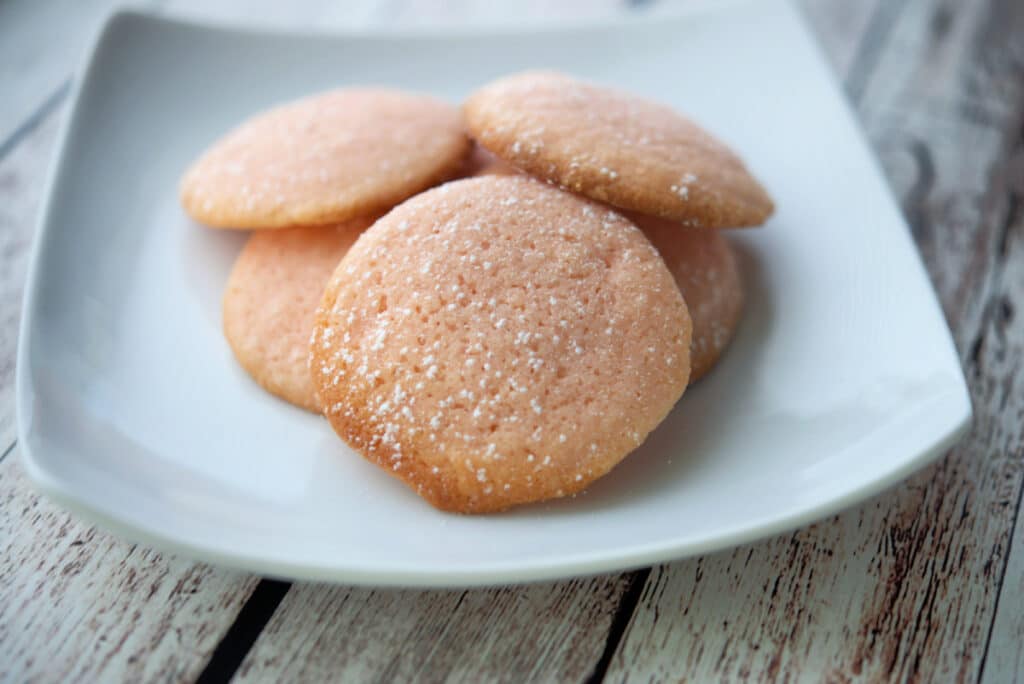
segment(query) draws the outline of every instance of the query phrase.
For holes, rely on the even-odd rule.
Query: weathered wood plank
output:
[[[962,353],[976,413],[973,434],[943,461],[864,506],[793,534],[722,554],[655,568],[609,671],[611,680],[690,677],[695,680],[764,679],[783,675],[800,680],[876,680],[967,681],[979,677],[1022,482],[1021,449],[1024,425],[1024,376],[1018,367],[1024,355],[1024,323],[1014,309],[1024,295],[1024,223],[1019,142],[1024,119],[1024,61],[1013,57],[1013,36],[1024,32],[1024,7],[1012,0],[999,0],[985,4],[915,1],[886,13],[888,39],[872,43],[874,65],[860,86],[858,107],[908,216]],[[1001,604],[1019,620],[1020,604]]]
[[[1020,260],[1020,205],[1008,205],[1005,177],[1024,167],[1008,158],[992,167],[1007,139],[1021,78],[1004,65],[979,73],[966,66],[973,35],[989,26],[995,40],[1016,21],[1009,14],[982,22],[981,12],[946,1],[937,12],[924,2],[901,9],[891,37],[863,82],[861,112],[905,205],[961,348],[968,350],[979,423],[970,443],[942,464],[860,509],[783,538],[694,561],[656,569],[643,593],[643,603],[611,667],[614,680],[628,668],[643,675],[651,652],[673,654],[691,670],[713,678],[783,672],[814,679],[831,667],[836,678],[918,674],[976,675],[987,630],[981,613],[991,615],[994,589],[1005,556],[1008,512],[1019,488],[1020,422],[1020,379],[1006,370],[1020,358],[1020,332],[1013,308],[1022,290],[1010,257]],[[243,666],[241,678],[252,680],[288,672],[289,678],[322,679],[340,674],[469,679],[505,674],[570,679],[586,677],[599,657],[625,584],[622,576],[517,589],[461,592],[381,592],[303,585],[291,591]],[[202,664],[174,670],[163,666],[178,647],[171,633],[194,634],[199,606],[214,620],[220,610],[232,617],[253,584],[245,577],[239,596],[231,596],[217,573],[118,544],[55,513],[38,516],[39,546],[50,551],[25,557],[57,568],[75,564],[73,578],[40,585],[39,593],[55,596],[61,610],[42,610],[38,600],[22,604],[26,628],[4,615],[14,576],[38,579],[31,565],[9,569],[7,540],[32,514],[11,515],[11,501],[28,501],[22,477],[7,490],[10,456],[0,470],[0,663],[40,660],[39,643],[63,642],[51,671],[66,678],[193,678]],[[287,3],[199,9],[200,16],[229,21],[246,14],[293,27],[359,25],[409,11],[408,23],[432,23],[416,17],[415,1],[396,0],[357,17],[310,0],[322,12],[309,19],[272,15]],[[846,37],[869,25],[868,3],[804,0],[835,67],[844,72],[858,57],[860,42]],[[161,577],[158,593],[144,605],[139,589],[102,590],[129,579],[114,560],[119,554],[137,574],[130,587],[148,586]],[[7,312],[7,239],[11,222],[0,224],[0,317]],[[168,588],[190,572],[203,572],[199,598],[174,595]],[[1005,602],[1013,599],[1011,563],[997,620],[1020,625],[1020,610]],[[218,640],[212,627],[201,643],[184,646],[201,664]],[[90,615],[74,629],[61,624],[61,613],[72,603]],[[12,661],[13,625],[34,635],[18,658]],[[985,680],[1013,670],[992,665],[999,631],[993,637]],[[100,648],[105,669],[94,669],[87,663],[92,647]],[[111,640],[134,629],[139,636],[106,651]],[[7,323],[0,320],[0,364],[7,358],[3,345]],[[961,70],[970,74],[945,87],[943,81]],[[87,544],[71,546],[76,534],[92,534]],[[923,18],[933,35],[910,30]],[[0,198],[7,199],[6,176],[0,171]],[[1003,400],[1008,413],[991,414],[991,407]],[[3,373],[0,365],[0,417],[3,413]],[[83,628],[98,619],[97,637]],[[984,191],[989,176],[1003,185]],[[999,57],[997,43],[984,54]],[[154,622],[172,625],[158,634]],[[201,6],[191,0],[170,7]],[[978,397],[990,411],[983,417]]]
[[[46,174],[52,159],[61,114],[66,105],[66,96],[72,73],[78,67],[88,44],[110,11],[117,6],[151,6],[154,0],[133,0],[127,3],[114,0],[61,1],[48,3],[17,0],[0,4],[0,81],[3,85],[3,105],[0,109],[0,449],[6,448],[14,438],[13,387],[16,342],[28,252],[38,213]]]
[[[450,678],[465,681],[528,677],[532,679],[577,680],[587,677],[604,652],[606,635],[622,595],[629,585],[628,576],[614,576],[522,588],[460,591],[380,591],[298,584],[289,592],[245,660],[238,676],[243,681],[321,681],[325,679],[393,680]],[[453,20],[459,23],[478,23],[495,19],[494,7],[477,4],[437,15],[440,6],[394,3],[388,10],[389,24],[420,25]],[[168,9],[194,16],[204,9],[188,0],[175,0]],[[337,18],[323,13],[317,25],[346,25]],[[536,17],[544,8],[517,8],[518,16]],[[505,7],[498,16],[508,16]]]
[[[15,449],[0,462],[0,680],[34,681],[175,680],[195,678],[256,583],[256,578],[229,573],[140,549],[74,520],[33,492],[22,474]],[[21,299],[29,249],[65,103],[57,99],[56,106],[17,124],[17,135],[9,140],[0,159],[0,450],[5,450],[14,440],[13,376]],[[70,4],[59,21],[44,20],[48,12],[62,7],[31,4],[41,13],[15,25],[0,19],[1,53],[14,45],[5,40],[11,31],[42,46],[60,45],[39,64],[3,59],[1,69],[19,67],[34,86],[54,87],[68,80],[85,43],[114,2],[91,2]],[[4,76],[4,115],[22,110],[28,115],[34,107],[18,84]],[[62,35],[59,42],[38,33],[47,28]]]
[[[992,625],[982,680],[983,684],[1024,681],[1024,508],[1021,501],[1024,492],[1018,491],[1016,506],[1016,522],[1008,559],[1004,572],[997,611]],[[1014,146],[999,173],[1005,178],[1010,191],[1003,235],[998,248],[1007,252],[1004,270],[999,274],[1005,298],[993,307],[996,324],[1019,315],[1017,309],[1023,300],[1021,294],[1024,290],[1024,258],[1021,253],[1024,249],[1020,244],[1024,238],[1024,128],[1024,114],[1018,118]],[[1005,343],[1011,332],[1001,330],[999,335],[986,337],[981,342],[982,346],[992,340],[996,346],[994,353],[1007,354]],[[1019,65],[1024,65],[1024,43],[1018,40],[1010,48],[1016,51],[1003,56]],[[1024,457],[1024,447],[1019,443],[1014,447],[1019,466]]]
[[[1004,682],[1024,682],[1024,526],[1020,517],[1020,502],[1018,502],[1018,516],[1009,559],[1006,569],[996,617],[993,623],[981,684],[1000,684]]]
[[[238,675],[240,681],[436,681],[579,681],[588,676],[600,658],[619,600],[629,583],[624,575],[511,588],[442,591],[374,590],[304,584],[293,587],[243,663]]]
[[[113,7],[127,5],[144,6],[152,4],[152,0],[58,0],[47,2],[31,0],[9,0],[0,4],[0,82],[3,86],[3,105],[0,109],[0,147],[66,82],[105,16]]]
[[[327,678],[362,680],[450,679],[457,681],[505,680],[516,679],[567,681],[584,679],[601,658],[610,626],[622,596],[630,584],[627,574],[521,588],[459,591],[418,591],[368,590],[305,584],[293,587],[243,663],[238,675],[241,681],[273,681],[286,677],[292,681],[321,681]],[[508,15],[505,7],[496,15],[492,5],[447,6],[443,16],[435,14],[439,6],[424,7],[420,2],[392,7],[391,22],[409,25],[431,24],[435,22],[478,23]],[[516,9],[520,17],[545,15],[544,2]],[[608,11],[604,8],[590,9],[595,15]]]
[[[68,547],[58,547],[25,576],[12,574],[28,565],[5,567],[1,574],[12,595],[3,597],[6,605],[22,607],[26,624],[8,621],[24,639],[0,632],[0,648],[10,649],[4,659],[19,677],[41,674],[46,678],[91,678],[98,674],[115,678],[192,678],[200,669],[254,584],[248,577],[229,583],[220,572],[175,561],[113,541],[106,536],[54,514],[34,517],[41,531],[51,530],[61,538],[72,538],[68,525],[87,540],[70,556]],[[585,582],[585,590],[577,590],[577,583],[534,589],[526,594],[506,593],[495,598],[483,591],[465,600],[452,593],[464,616],[471,607],[486,615],[501,609],[509,617],[506,628],[516,633],[532,628],[534,613],[546,611],[552,627],[536,638],[537,651],[550,654],[538,667],[580,678],[603,651],[603,624],[611,620],[621,588],[613,578]],[[31,190],[52,150],[29,150],[29,143],[52,147],[56,126],[51,120],[11,156],[11,192],[21,202],[10,218],[11,236],[19,238],[18,248],[8,250],[11,262],[23,269],[24,249],[39,199]],[[171,579],[179,574],[196,585],[196,605],[205,606],[212,590],[226,610],[209,609],[211,622],[202,632],[210,638],[192,649],[197,658],[177,663],[178,670],[169,670],[165,652],[172,627],[187,614],[186,606],[158,589],[148,591],[159,607],[141,606],[139,587],[175,586]],[[78,609],[85,593],[83,615],[95,610],[110,616],[109,622],[90,618],[91,630],[81,630],[82,620],[61,620],[61,611],[40,610],[35,596],[44,592],[57,596],[61,602],[75,601]],[[377,628],[389,632],[402,620],[394,592],[388,597],[366,602],[366,613],[379,616]],[[47,566],[61,564],[77,578],[76,568],[87,568],[92,579],[87,588],[99,592],[91,596],[76,584],[66,581],[54,585],[45,575]],[[32,504],[19,506],[25,510],[45,504],[27,490],[19,471],[17,480],[8,483],[10,492],[3,506],[5,517],[25,499]],[[66,644],[43,660],[32,645],[42,633],[57,638]],[[452,649],[441,648],[431,667],[446,667],[457,675],[461,659],[451,660]],[[478,634],[484,623],[467,618],[463,632],[448,626],[449,637]],[[421,605],[428,619],[444,599],[438,593],[427,593]],[[115,639],[113,653],[90,656],[95,642],[105,643]],[[582,625],[597,625],[597,631],[577,634],[570,619],[574,616],[583,618]],[[523,667],[533,664],[535,656],[532,650],[521,656]],[[17,299],[3,308],[17,321]],[[24,527],[23,521],[4,518],[11,530]],[[23,275],[10,268],[11,282],[20,285]],[[87,553],[97,540],[103,540],[102,553]],[[14,548],[5,550],[5,559],[21,557]],[[400,671],[415,666],[412,662],[392,664]],[[143,560],[125,568],[123,559],[134,557]],[[131,585],[118,591],[102,591],[127,583]],[[593,600],[592,591],[602,593],[600,600]],[[1,467],[10,469],[13,457]],[[31,589],[31,599],[20,596]],[[12,534],[12,547],[18,545]]]
[[[120,541],[79,522],[30,490],[15,453],[0,462],[0,681],[179,681],[195,679],[255,584],[257,579],[166,556]]]

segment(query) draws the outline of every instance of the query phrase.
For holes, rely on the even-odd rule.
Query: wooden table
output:
[[[19,462],[13,415],[14,356],[26,260],[60,121],[68,106],[69,83],[84,46],[115,0],[6,0],[0,11],[0,681],[255,680],[406,679],[597,681],[788,679],[807,681],[1024,681],[1024,520],[1020,523],[1024,413],[1024,312],[1018,312],[1024,292],[1024,3],[1020,0],[802,0],[802,4],[877,151],[936,287],[961,355],[976,413],[973,433],[937,464],[859,507],[807,528],[726,552],[622,574],[521,587],[460,591],[377,590],[272,581],[175,558],[120,541],[66,514],[30,490]],[[174,13],[293,27],[491,21],[503,13],[521,19],[671,10],[672,3],[612,0],[589,3],[530,0],[507,5],[467,1],[373,0],[344,8],[326,0],[211,3],[200,0],[154,0],[136,3]]]

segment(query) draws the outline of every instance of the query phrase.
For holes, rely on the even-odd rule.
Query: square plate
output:
[[[428,34],[282,35],[209,28],[132,13],[115,14],[101,35],[77,91],[33,254],[19,354],[17,399],[22,450],[29,475],[42,490],[80,515],[132,539],[183,554],[270,575],[381,585],[461,585],[514,582],[623,569],[719,549],[811,522],[880,491],[943,452],[968,426],[971,406],[948,330],[908,231],[850,111],[798,13],[784,2],[739,2],[678,16],[526,33],[500,30]],[[236,365],[220,331],[220,292],[245,235],[203,229],[186,219],[175,197],[179,174],[205,146],[245,116],[281,100],[349,83],[382,83],[458,99],[492,77],[530,67],[552,67],[640,92],[688,112],[738,149],[777,200],[778,212],[766,228],[737,234],[749,291],[745,318],[721,366],[691,390],[641,449],[581,497],[490,516],[464,517],[436,512],[401,484],[348,451],[323,421],[261,392]]]

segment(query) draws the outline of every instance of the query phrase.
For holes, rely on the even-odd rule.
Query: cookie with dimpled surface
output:
[[[474,92],[463,105],[468,127],[478,142],[502,159],[529,174],[618,207],[707,228],[755,226],[761,224],[774,212],[771,198],[732,150],[694,123],[669,107],[628,93],[581,81],[556,72],[525,72],[498,79]]]
[[[319,411],[308,367],[308,348],[316,309],[327,283],[341,259],[358,236],[373,221],[364,218],[333,227],[311,227],[257,232],[252,234],[237,258],[228,280],[223,299],[223,332],[238,362],[267,391],[293,404],[311,411]]]
[[[722,231],[693,229],[674,222],[634,212],[622,212],[641,229],[663,257],[683,296],[692,320],[691,365],[690,384],[706,375],[716,364],[733,337],[742,312],[744,297],[743,284],[734,250]],[[514,175],[522,173],[479,146],[474,151],[473,175]]]
[[[448,511],[479,513],[574,494],[610,470],[643,441],[683,394],[689,374],[690,322],[685,303],[658,252],[632,223],[608,208],[529,178],[488,176],[452,182],[410,199],[376,222],[346,254],[325,292],[310,344],[310,368],[324,414],[341,437],[363,456],[395,475],[433,505]]]
[[[264,229],[334,224],[387,209],[410,196],[455,175],[472,148],[458,109],[433,97],[380,88],[349,88],[316,95],[273,108],[244,122],[210,147],[185,173],[179,186],[182,205],[192,218],[211,227]]]
[[[660,253],[682,294],[692,320],[691,365],[690,383],[694,382],[708,373],[715,365],[732,339],[741,317],[744,299],[743,284],[735,251],[722,231],[685,228],[675,223],[651,217],[631,213],[627,215],[644,233]]]

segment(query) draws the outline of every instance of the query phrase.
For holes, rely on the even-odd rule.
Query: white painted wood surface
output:
[[[0,463],[0,591],[0,681],[178,681],[194,679],[243,604],[257,579],[166,556],[118,540],[72,518],[30,490],[14,454]]]
[[[1020,195],[1020,137],[1024,91],[1020,64],[998,50],[1000,33],[1024,30],[1019,4],[994,2],[984,6],[910,1],[896,8],[878,7],[889,33],[860,58],[877,63],[858,85],[857,104],[912,224],[949,318],[968,373],[976,415],[974,432],[948,458],[862,507],[799,532],[730,552],[655,569],[609,671],[611,680],[647,681],[684,672],[698,680],[771,679],[782,674],[798,679],[976,681],[988,651],[990,681],[1014,681],[1011,659],[1020,660],[1021,640],[1013,640],[1013,625],[1020,629],[1021,600],[999,603],[1008,625],[987,643],[1020,494],[1022,428],[1024,424],[1024,377],[1018,367],[1024,355],[1024,323],[1013,311],[1024,294],[1024,217],[1012,202]],[[968,107],[980,110],[977,116],[961,116]]]
[[[620,575],[502,589],[451,591],[373,590],[305,584],[293,586],[240,668],[238,681],[452,681],[456,682],[507,681],[581,681],[590,674],[603,653],[607,633],[627,583]]]
[[[1012,541],[1012,549],[1006,568],[996,616],[991,628],[988,655],[982,678],[982,684],[999,684],[1003,682],[1024,682],[1024,523],[1018,518]],[[1020,510],[1020,500],[1018,499],[1018,510]]]
[[[867,681],[885,679],[1020,681],[1024,660],[1024,534],[1019,519],[1024,388],[1019,372],[1024,331],[1016,310],[1024,292],[1024,47],[1024,5],[1017,0],[910,0],[906,2],[801,0],[832,64],[843,78],[905,210],[962,352],[978,417],[972,437],[946,460],[852,512],[761,543],[644,572],[517,588],[459,592],[377,591],[310,585],[292,586],[242,663],[240,680],[316,680],[348,674],[371,678],[580,680],[607,670],[608,679],[764,679]],[[229,629],[258,579],[148,552],[75,521],[30,491],[13,453],[0,461],[0,680],[192,680],[207,666],[216,645],[249,649],[249,641],[232,639]],[[0,304],[0,455],[13,440],[13,355],[26,255],[58,126],[60,90],[106,6],[106,0],[46,3],[10,0],[0,6]],[[374,0],[365,3],[167,0],[162,11],[199,18],[297,29],[489,23],[511,15],[522,21],[601,16],[624,11],[621,0],[495,3],[478,1]],[[687,0],[635,3],[650,11],[672,11]]]

